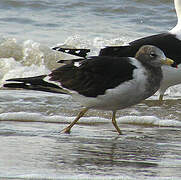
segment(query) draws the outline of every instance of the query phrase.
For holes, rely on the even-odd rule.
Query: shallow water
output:
[[[8,90],[0,88],[0,179],[83,179],[121,179],[132,180],[136,179],[161,180],[178,180],[181,176],[180,148],[181,132],[181,96],[180,85],[167,89],[164,104],[160,107],[157,102],[157,95],[135,106],[118,112],[117,121],[123,132],[123,136],[118,136],[111,122],[111,112],[91,110],[87,113],[72,130],[71,134],[63,134],[59,132],[72,121],[82,107],[69,96],[22,90]],[[48,73],[60,65],[55,62],[61,59],[67,59],[71,56],[50,50],[52,46],[59,44],[80,48],[92,48],[90,55],[98,54],[100,48],[109,45],[120,45],[141,37],[167,31],[174,27],[177,21],[172,0],[135,0],[87,1],[72,0],[68,1],[60,0],[0,0],[0,23],[1,27],[0,50],[0,85],[1,87],[7,78],[34,76]]]
[[[74,102],[68,95],[54,95],[54,94],[20,90],[2,90],[0,94],[1,101],[0,104],[1,109],[0,120],[0,140],[1,144],[0,151],[0,179],[6,178],[25,179],[31,178],[34,179],[128,179],[180,179],[181,174],[180,170],[181,166],[180,152],[181,131],[180,110],[180,100],[175,99],[165,100],[163,106],[156,106],[156,100],[149,99],[145,102],[125,110],[119,111],[117,115],[117,120],[120,127],[124,134],[118,136],[110,120],[111,112],[89,111],[72,130],[71,134],[63,134],[59,132],[71,122],[81,108],[78,103]]]
[[[25,42],[28,39],[47,44],[51,46],[58,43],[62,43],[72,36],[79,36],[81,40],[87,42],[87,40],[99,37],[105,39],[122,38],[131,40],[134,38],[142,37],[147,34],[153,34],[171,29],[176,23],[176,18],[173,4],[173,0],[148,0],[150,1],[142,0],[122,0],[118,1],[114,0],[109,1],[103,0],[99,1],[91,0],[93,1],[86,0],[82,1],[78,0],[71,0],[67,1],[63,0],[28,0],[30,1],[22,0],[1,0],[0,5],[1,12],[0,10],[1,37],[11,37]]]

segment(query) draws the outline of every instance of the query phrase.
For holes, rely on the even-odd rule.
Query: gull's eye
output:
[[[150,55],[151,58],[155,58],[157,55],[153,52],[151,52]]]

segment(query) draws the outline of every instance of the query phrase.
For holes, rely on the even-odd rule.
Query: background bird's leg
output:
[[[159,99],[159,101],[162,101],[163,100],[163,96],[165,95],[160,94]]]
[[[118,133],[121,135],[122,133],[117,124],[116,120],[116,116],[114,115],[116,115],[116,111],[113,111],[112,118],[112,122]]]
[[[88,108],[86,108],[81,111],[79,113],[73,122],[71,122],[71,124],[67,127],[60,132],[66,133],[70,133],[71,128],[75,125],[80,118],[88,111]]]

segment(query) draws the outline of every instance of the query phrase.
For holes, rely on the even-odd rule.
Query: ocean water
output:
[[[162,106],[157,104],[158,95],[156,94],[147,100],[133,107],[118,112],[117,117],[118,124],[123,132],[123,136],[118,136],[112,125],[110,112],[92,110],[87,113],[72,130],[71,134],[61,134],[60,131],[72,121],[82,107],[68,95],[55,94],[23,90],[8,90],[1,87],[8,78],[35,76],[48,73],[55,68],[61,66],[56,61],[74,57],[50,49],[55,46],[60,45],[79,48],[91,48],[91,55],[96,55],[103,46],[110,45],[121,45],[142,37],[168,31],[176,25],[177,21],[173,0],[102,0],[98,1],[92,0],[72,0],[68,1],[60,0],[0,0],[0,23],[1,27],[0,36],[0,158],[0,179],[51,179],[83,179],[104,179],[108,180],[117,179],[132,180],[136,179],[147,180],[179,180],[181,176],[181,110],[181,90],[180,85],[169,88],[166,93],[164,102]]]

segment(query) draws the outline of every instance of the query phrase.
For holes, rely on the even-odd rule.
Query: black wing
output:
[[[80,57],[86,58],[87,55],[90,51],[90,49],[78,49],[64,48],[58,47],[54,47],[51,49],[55,50],[69,54],[74,55]]]
[[[139,48],[144,45],[152,45],[156,46],[162,50],[168,58],[169,58],[173,59],[175,63],[173,66],[175,66],[175,64],[180,64],[181,62],[181,50],[180,52],[181,46],[181,42],[176,36],[176,35],[169,33],[161,33],[163,34],[154,35],[139,39],[129,43],[129,46],[123,46],[111,47],[107,47],[103,49],[101,49],[99,56],[107,56],[126,57],[134,57]]]
[[[79,59],[80,63],[78,67],[73,64],[75,63],[68,63],[53,71],[49,76],[50,78],[48,82],[45,81],[45,77],[47,77],[47,75],[38,76],[34,77],[21,78],[17,78],[6,80],[9,81],[14,81],[16,82],[4,84],[4,87],[13,88],[20,88],[34,90],[50,92],[57,93],[69,93],[68,91],[61,88],[67,88],[67,89],[76,91],[80,94],[89,97],[95,97],[99,95],[103,95],[107,89],[113,88],[128,80],[132,79],[133,70],[137,67],[131,64],[129,58],[111,57],[98,56],[94,57],[90,57],[89,59]],[[60,83],[60,86],[56,85],[50,81],[55,81]],[[70,60],[71,62],[74,60]]]
[[[31,77],[23,78],[16,78],[6,80],[8,81],[15,81],[12,83],[8,83],[3,85],[4,87],[11,88],[19,88],[31,90],[43,91],[47,92],[58,93],[67,93],[65,92],[58,86],[54,84],[44,81],[44,78],[48,75],[42,75],[40,76]]]
[[[109,46],[100,50],[99,56],[103,56],[126,57],[134,57],[139,48],[144,45],[152,45],[156,46],[162,50],[168,58],[170,58],[174,60],[174,64],[171,66],[175,66],[181,63],[181,50],[180,52],[181,46],[181,40],[179,40],[176,36],[176,35],[169,33],[162,33],[160,34],[154,35],[143,38],[130,42],[128,46]],[[79,57],[86,57],[87,54],[85,53],[86,51],[90,52],[90,49],[70,49],[66,49],[67,51],[67,53],[79,56],[79,54],[74,52],[78,51],[76,50],[80,50],[80,52],[79,53],[83,55]],[[63,50],[60,51],[64,52]],[[69,50],[71,51],[69,52],[68,50]]]
[[[96,97],[96,96],[104,94],[107,89],[110,89],[115,87],[122,83],[131,79],[132,79],[132,75],[133,71],[136,67],[129,62],[129,58],[124,58],[96,56],[97,57],[92,57],[86,60],[82,61],[81,66],[77,67],[72,64],[67,64],[53,71],[50,75],[50,80],[60,82],[62,87],[71,90],[77,91],[78,93],[88,97]]]

